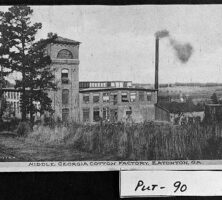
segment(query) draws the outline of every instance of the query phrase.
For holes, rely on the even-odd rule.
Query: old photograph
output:
[[[26,6],[0,6],[0,163],[60,161],[129,161],[188,160],[222,160],[222,5],[173,5],[87,6],[68,5],[58,6]]]

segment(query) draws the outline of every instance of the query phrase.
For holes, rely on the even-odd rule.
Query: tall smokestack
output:
[[[156,41],[155,42],[155,82],[154,87],[157,91],[159,87],[159,79],[158,81],[159,77],[159,39],[167,37],[169,37],[169,32],[167,30],[163,30],[161,31],[157,31],[155,34]],[[158,102],[158,98],[157,96],[157,100]]]
[[[155,47],[155,83],[154,87],[157,91],[158,90],[159,82],[158,77],[159,79],[158,75],[159,76],[158,72],[159,70],[159,38],[160,37],[156,36]]]

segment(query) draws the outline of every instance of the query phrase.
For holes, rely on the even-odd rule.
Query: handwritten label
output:
[[[148,196],[218,196],[222,195],[222,171],[120,171],[120,197],[132,197],[139,196],[137,197]]]

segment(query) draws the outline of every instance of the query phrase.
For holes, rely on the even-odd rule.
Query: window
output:
[[[103,102],[109,102],[110,97],[109,99],[109,93],[103,93]]]
[[[20,110],[19,101],[18,103],[17,101],[17,111],[19,114]]]
[[[111,87],[115,87],[115,82],[111,82]]]
[[[152,93],[151,92],[147,92],[147,101],[151,101]]]
[[[111,93],[110,96],[110,101],[113,102],[114,105],[117,104],[118,100],[117,102],[117,96],[118,98],[117,93]]]
[[[129,107],[129,110],[126,111],[126,116],[129,117],[130,117],[130,116],[132,113],[132,109],[133,108]]]
[[[15,100],[16,98],[16,92],[13,92],[14,98]]]
[[[60,50],[57,56],[57,58],[62,59],[73,59],[73,55],[72,54],[69,50],[65,49],[61,50]]]
[[[89,94],[84,94],[83,97],[83,103],[88,104],[89,102]]]
[[[107,87],[111,87],[111,82],[107,82]]]
[[[68,69],[62,69],[61,74],[62,85],[63,84],[68,84],[69,83],[68,76],[68,71],[69,73]]]
[[[127,87],[131,87],[132,85],[131,81],[130,83],[129,81],[127,84]]]
[[[99,94],[93,94],[93,103],[99,103]]]
[[[88,108],[83,108],[83,122],[89,122],[90,109]]]
[[[110,109],[110,120],[114,122],[116,122],[118,119],[118,110],[116,109]]]
[[[97,107],[93,109],[93,121],[96,122],[100,121],[100,112],[99,107],[98,109]]]
[[[89,82],[85,82],[84,85],[85,88],[89,88],[90,87],[90,83]]]
[[[68,120],[69,116],[69,109],[65,108],[66,109],[62,109],[62,121],[64,121],[64,122]]]
[[[104,107],[103,110],[103,118],[104,120],[108,120],[110,116],[110,111],[108,107]]]
[[[139,91],[139,101],[144,101],[144,92],[143,91]]]
[[[120,87],[120,83],[118,82],[116,82],[116,87]]]
[[[84,88],[84,83],[83,82],[79,82],[79,88]]]
[[[123,92],[121,95],[121,98],[122,102],[129,102],[128,97],[128,96],[127,92]]]
[[[135,102],[136,100],[136,92],[130,92],[130,102]]]
[[[120,82],[119,85],[121,87],[123,87],[123,82]]]
[[[62,92],[62,103],[63,105],[67,105],[69,102],[69,90],[67,89],[63,89]]]

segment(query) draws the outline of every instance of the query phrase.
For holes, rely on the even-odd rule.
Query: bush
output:
[[[16,131],[17,135],[20,136],[27,136],[30,132],[31,134],[31,128],[29,123],[27,122],[20,122]]]

